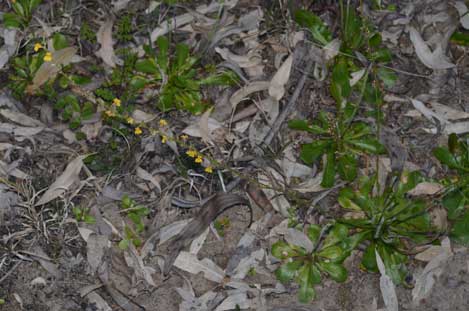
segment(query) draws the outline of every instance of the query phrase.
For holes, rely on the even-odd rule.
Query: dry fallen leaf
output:
[[[48,189],[42,196],[38,202],[34,205],[37,206],[42,205],[47,203],[64,194],[73,184],[79,180],[79,174],[83,166],[83,160],[89,155],[83,155],[76,158],[68,164],[65,170]]]
[[[455,65],[449,61],[448,57],[444,53],[441,43],[436,42],[437,46],[432,52],[427,44],[423,39],[420,34],[414,27],[410,26],[409,29],[410,39],[414,45],[415,51],[418,57],[426,67],[433,69],[446,69],[455,67]]]
[[[246,86],[240,89],[233,94],[230,99],[230,102],[234,110],[235,108],[236,110],[237,105],[243,100],[249,96],[250,94],[266,90],[268,90],[270,86],[270,82],[266,81],[255,81],[257,82],[253,82]]]
[[[272,79],[268,90],[271,97],[278,101],[284,96],[285,92],[285,86],[289,79],[293,62],[293,54],[291,54],[284,62],[277,71]]]
[[[193,274],[197,274],[202,272],[205,278],[211,281],[218,283],[222,283],[225,276],[224,271],[212,261],[210,259],[206,258],[199,260],[196,255],[192,254],[188,252],[183,251],[179,253],[179,254],[174,263],[175,267]]]
[[[437,280],[439,276],[443,273],[443,266],[453,254],[451,247],[449,238],[446,237],[441,243],[440,251],[437,256],[434,256],[429,262],[421,273],[416,278],[415,286],[412,291],[412,300],[415,305],[419,305],[429,294],[433,286]]]
[[[386,273],[385,267],[383,262],[378,252],[375,250],[377,264],[381,275],[380,278],[380,287],[384,303],[387,311],[399,311],[398,304],[398,300],[394,284],[391,279]]]
[[[109,19],[101,25],[96,35],[97,41],[101,44],[101,48],[96,53],[97,56],[103,59],[104,63],[113,68],[117,65],[122,65],[123,62],[116,56],[114,50],[113,45],[114,43],[112,37],[112,31],[114,22],[113,19]]]
[[[50,79],[54,79],[60,71],[62,67],[67,65],[71,63],[72,59],[78,50],[74,47],[69,47],[56,51],[52,52],[52,60],[49,62],[44,62],[41,66],[37,71],[33,79],[32,84],[27,87],[27,93],[32,94]]]

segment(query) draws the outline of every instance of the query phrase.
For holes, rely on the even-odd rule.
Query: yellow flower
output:
[[[160,119],[159,124],[160,127],[163,127],[168,125],[167,121],[164,119]]]
[[[43,59],[45,62],[49,62],[52,61],[52,54],[51,52],[47,52],[44,57]]]
[[[118,107],[122,106],[121,105],[121,100],[117,98],[114,98],[113,100],[113,104]]]
[[[163,144],[167,142],[167,136],[163,135],[161,138],[161,141]]]
[[[140,127],[136,127],[134,131],[135,134],[137,135],[141,135],[143,132],[141,128]]]
[[[42,45],[41,43],[35,43],[34,47],[34,51],[37,52],[44,47]]]
[[[196,164],[197,163],[202,163],[203,161],[203,159],[201,155],[198,155],[196,159],[194,160]]]
[[[181,140],[185,141],[189,138],[188,135],[184,135],[186,134],[180,136]]]
[[[134,119],[132,117],[128,117],[126,120],[127,123],[131,125],[132,124],[134,123]]]
[[[208,173],[213,173],[213,170],[211,166],[209,166],[205,168],[205,172]]]
[[[16,0],[11,0],[12,3],[16,3]]]
[[[108,110],[104,112],[106,113],[105,114],[109,117],[113,117],[114,116],[114,112],[110,111],[112,110]]]
[[[197,151],[193,150],[188,150],[186,153],[189,157],[194,158],[197,156]]]

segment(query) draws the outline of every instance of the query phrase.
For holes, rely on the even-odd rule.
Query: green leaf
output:
[[[304,10],[297,10],[294,14],[294,18],[297,23],[303,27],[308,28],[311,32],[313,39],[322,44],[327,45],[332,39],[332,35],[327,26],[318,16],[308,11]]]
[[[354,6],[346,6],[345,11],[342,17],[342,21],[344,22],[342,26],[343,33],[342,34],[344,40],[346,44],[346,47],[352,50],[356,50],[358,48],[363,44],[364,38],[362,30],[362,22],[360,18],[356,14],[354,10]]]
[[[336,245],[325,248],[323,248],[318,254],[319,256],[327,259],[331,261],[332,262],[341,262],[345,259],[344,256],[344,251],[340,246]]]
[[[299,298],[300,302],[304,303],[308,303],[315,298],[315,294],[314,287],[315,282],[318,281],[318,276],[313,269],[313,263],[307,263],[302,266],[298,272],[297,282],[300,286],[299,293]],[[320,273],[319,275],[319,282],[320,280]]]
[[[384,147],[377,139],[373,138],[363,138],[359,139],[347,140],[347,144],[348,143],[364,151],[369,152],[373,154],[380,154],[385,152],[385,148]]]
[[[461,189],[455,189],[444,196],[442,201],[442,205],[447,209],[448,213],[448,219],[453,220],[459,218],[464,211],[466,202],[466,199],[464,195],[461,191]]]
[[[302,265],[302,261],[291,261],[283,265],[275,271],[275,274],[278,280],[283,283],[287,283],[288,282],[295,277],[296,274]]]
[[[433,150],[433,155],[443,164],[447,166],[452,169],[455,169],[459,167],[459,165],[456,159],[447,148],[442,147],[438,147]]]
[[[24,8],[22,2],[23,1],[12,1],[10,2],[13,8],[16,13],[17,14],[22,17],[27,17],[26,15],[27,11],[25,10],[29,9],[28,7]]]
[[[12,13],[4,13],[3,16],[3,23],[6,28],[21,28],[21,19],[16,14]]]
[[[373,61],[384,63],[390,62],[392,59],[392,54],[390,50],[386,48],[383,48],[371,53],[370,58]]]
[[[331,144],[329,140],[316,140],[311,143],[302,145],[301,148],[300,154],[300,158],[306,163],[310,165],[314,163],[320,156],[325,153],[327,148]]]
[[[311,224],[308,229],[307,234],[309,238],[313,244],[316,244],[318,241],[319,235],[320,237],[321,228],[319,225]]]
[[[337,166],[338,172],[341,178],[346,181],[352,181],[356,178],[357,174],[357,160],[353,154],[349,153],[338,157],[337,162]]]
[[[130,240],[124,239],[120,241],[118,245],[118,247],[122,250],[126,250],[129,246],[130,242],[128,241]]]
[[[309,131],[310,129],[310,128],[307,121],[305,120],[301,120],[295,119],[297,120],[290,120],[288,123],[288,127],[295,130]]]
[[[279,259],[285,259],[294,256],[296,253],[296,251],[292,249],[290,245],[283,241],[278,241],[272,245],[272,247],[271,252],[273,256]]]
[[[157,56],[157,62],[161,69],[165,72],[167,72],[169,60],[168,49],[169,51],[169,41],[166,37],[162,36],[159,36],[157,40],[157,44],[159,48],[159,52]]]
[[[361,265],[367,270],[373,272],[378,272],[378,268],[377,266],[375,249],[376,249],[375,243],[372,242],[366,249],[363,253],[363,255]]]
[[[469,211],[466,211],[466,212],[463,217],[454,223],[450,233],[450,238],[456,242],[462,244],[466,246],[469,246]]]
[[[96,219],[92,216],[88,214],[84,216],[84,222],[88,224],[94,224],[96,223]]]
[[[365,240],[371,238],[371,231],[367,230],[364,230],[346,238],[342,241],[342,245],[345,250],[349,252],[355,249],[359,244],[360,243]]]
[[[60,50],[65,48],[69,46],[66,38],[63,34],[59,33],[55,33],[53,36],[52,41],[53,39],[53,46],[55,50]]]
[[[33,13],[31,12],[43,1],[41,0],[29,0],[29,12]]]
[[[335,181],[335,173],[336,175],[335,166],[335,156],[334,151],[329,151],[327,154],[327,161],[324,168],[323,174],[323,178],[321,184],[321,186],[325,188],[329,188],[333,186]]]
[[[320,262],[319,265],[322,271],[326,272],[331,278],[337,282],[343,282],[347,279],[348,273],[344,266],[341,264],[330,262]]]
[[[331,229],[325,239],[322,247],[323,249],[336,244],[346,238],[348,234],[348,227],[342,224],[335,224]]]
[[[388,68],[378,68],[377,71],[377,75],[382,82],[384,83],[385,87],[390,88],[394,86],[396,81],[397,81],[397,76],[394,71]]]
[[[144,59],[136,62],[135,66],[135,70],[139,71],[138,72],[150,74],[159,74],[159,71],[156,63],[155,60],[151,59]]]
[[[175,58],[176,62],[175,66],[176,70],[174,71],[178,71],[179,68],[183,67],[183,66],[186,62],[187,58],[188,60],[190,49],[189,51],[189,46],[185,44],[180,43],[176,45],[175,54]]]
[[[333,69],[332,75],[331,88],[330,87],[331,95],[335,98],[336,103],[341,104],[350,94],[351,90],[348,67],[345,59],[340,58],[335,65]]]
[[[148,80],[142,77],[138,76],[133,76],[129,83],[129,84],[135,92],[136,91],[143,89],[147,84],[148,82]]]
[[[448,138],[448,147],[451,154],[455,155],[458,149],[459,145],[459,141],[457,136],[455,133],[451,133]]]
[[[81,116],[83,120],[86,120],[91,118],[94,114],[94,105],[90,102],[85,102],[83,105]]]
[[[338,202],[343,208],[358,211],[362,210],[361,209],[353,200],[355,196],[353,190],[350,188],[342,188],[339,192]]]
[[[467,31],[455,31],[452,35],[450,39],[451,42],[460,45],[465,46],[469,46],[469,32]]]
[[[382,38],[380,33],[375,33],[375,34],[371,36],[368,40],[368,43],[370,47],[378,47],[382,42]]]

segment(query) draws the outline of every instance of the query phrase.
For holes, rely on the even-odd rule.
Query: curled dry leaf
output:
[[[117,65],[122,65],[123,63],[115,54],[113,46],[114,43],[112,37],[112,32],[114,21],[113,19],[109,19],[101,25],[96,35],[97,41],[101,44],[101,48],[95,54],[102,59],[104,63],[113,68]]]
[[[284,96],[285,92],[285,86],[289,79],[293,62],[293,54],[291,54],[284,62],[277,71],[272,79],[268,90],[271,97],[278,101]]]
[[[469,30],[469,11],[464,1],[456,1],[453,5],[457,10],[459,14],[460,18],[460,22],[461,24],[464,28]]]
[[[68,164],[65,170],[56,180],[42,196],[38,202],[34,205],[37,206],[42,205],[47,203],[64,194],[75,182],[79,181],[79,174],[83,166],[83,160],[89,155],[83,155],[76,158]]]
[[[408,192],[408,194],[414,196],[429,195],[433,195],[443,190],[444,186],[438,183],[432,182],[423,182],[418,184],[415,188]]]
[[[423,39],[418,31],[413,27],[409,25],[409,29],[410,39],[414,46],[416,54],[423,64],[429,68],[437,70],[440,69],[446,69],[455,67],[455,65],[449,61],[448,57],[444,53],[443,48],[440,41],[436,43],[436,47],[433,52]]]
[[[230,99],[230,102],[234,110],[235,109],[239,103],[250,95],[257,92],[268,90],[270,86],[270,82],[266,81],[255,81],[257,82],[253,82],[246,86],[240,89],[233,94]]]
[[[55,78],[60,71],[62,67],[70,64],[73,58],[77,51],[76,47],[69,47],[56,51],[52,52],[52,60],[49,62],[44,62],[41,66],[37,71],[32,81],[33,83],[27,87],[27,93],[32,94],[37,90],[45,83],[49,80]]]
[[[183,133],[193,137],[197,137],[201,138],[206,134],[201,132],[205,131],[211,135],[214,131],[223,127],[223,125],[218,121],[212,118],[208,117],[207,116],[206,122],[207,123],[203,125],[205,127],[202,131],[202,121],[204,122],[200,116],[199,122],[195,122],[195,123],[190,125],[187,127],[182,131]]]

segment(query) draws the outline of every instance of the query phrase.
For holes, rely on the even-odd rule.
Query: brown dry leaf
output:
[[[101,25],[96,35],[98,43],[101,43],[101,48],[96,53],[97,56],[103,59],[104,63],[113,68],[117,65],[121,65],[123,61],[119,59],[115,54],[113,46],[112,32],[114,20],[113,19],[109,19]]]
[[[83,155],[76,158],[68,164],[65,170],[56,180],[42,196],[38,202],[34,205],[37,206],[42,205],[47,203],[64,194],[75,182],[79,181],[79,174],[83,166],[83,160],[89,155]]]
[[[4,39],[4,43],[0,49],[0,69],[2,69],[3,68],[5,64],[7,64],[11,56],[15,54],[17,44],[16,39],[17,29],[3,29],[2,32],[3,32],[2,36]]]
[[[293,54],[291,54],[284,62],[277,71],[272,79],[268,90],[271,97],[278,101],[284,96],[285,92],[285,86],[289,79],[293,62]]]
[[[444,189],[444,186],[438,183],[432,182],[423,182],[418,184],[415,188],[408,192],[409,195],[414,196],[429,195],[433,195],[439,192]]]

